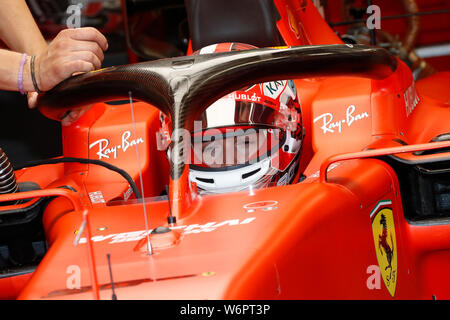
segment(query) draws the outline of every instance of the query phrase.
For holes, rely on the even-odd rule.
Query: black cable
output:
[[[63,157],[64,158],[47,159],[43,160],[39,160],[28,162],[25,164],[15,168],[15,170],[19,170],[24,168],[37,166],[41,165],[63,163],[75,163],[90,164],[102,166],[119,174],[126,179],[132,189],[134,194],[137,199],[141,199],[142,197],[140,192],[136,184],[129,174],[126,171],[108,163],[100,160],[95,160],[83,158]]]

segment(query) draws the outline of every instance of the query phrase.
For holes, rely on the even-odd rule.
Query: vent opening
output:
[[[201,182],[213,184],[214,183],[214,179],[208,178],[202,178],[196,177],[195,179]]]
[[[261,170],[261,168],[259,168],[257,169],[252,171],[244,174],[242,175],[242,179],[245,179],[255,174]]]
[[[450,161],[444,161],[424,163],[414,165],[400,162],[391,158],[386,161],[390,164],[397,174],[400,185],[400,189],[405,217],[410,223],[448,223],[450,216]]]

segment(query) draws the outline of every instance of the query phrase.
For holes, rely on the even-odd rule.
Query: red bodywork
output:
[[[157,198],[169,182],[169,165],[164,151],[157,151],[155,138],[159,128],[159,109],[141,102],[133,103],[136,121],[135,138],[129,104],[114,106],[102,103],[96,104],[77,123],[63,130],[64,156],[103,160],[127,171],[139,186],[139,164],[142,170],[145,209],[130,196],[128,183],[117,174],[98,166],[83,164],[47,165],[16,171],[18,181],[34,181],[50,194],[59,186],[71,186],[76,192],[66,190],[48,205],[44,212],[43,223],[49,250],[33,273],[0,279],[0,297],[7,299],[111,299],[111,285],[107,257],[110,253],[115,292],[118,299],[429,299],[450,299],[450,225],[446,223],[419,225],[408,222],[404,215],[398,178],[394,169],[376,156],[392,154],[408,159],[416,157],[410,152],[437,148],[429,140],[450,130],[446,119],[450,119],[450,72],[442,72],[415,83],[408,67],[401,60],[394,75],[382,81],[343,77],[296,80],[306,133],[299,170],[307,177],[300,183],[245,192],[205,196],[191,195],[192,203],[182,210],[182,215],[167,234],[149,234],[153,255],[147,255],[145,213],[150,229],[168,225],[169,203],[166,198]],[[277,25],[288,46],[342,43],[328,26],[310,1],[276,0],[276,5],[282,17]],[[385,247],[393,248],[396,258],[394,292],[388,291],[377,252],[379,235],[373,221],[383,209],[391,210],[393,219]],[[73,245],[85,217],[89,218],[78,244]],[[445,153],[426,156],[429,158],[449,156]],[[437,147],[450,147],[450,142],[443,141]],[[17,195],[0,196],[4,202]],[[180,190],[180,196],[190,194],[190,190]],[[418,101],[412,94],[416,86]]]

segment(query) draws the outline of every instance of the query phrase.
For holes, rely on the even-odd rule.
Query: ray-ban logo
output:
[[[118,153],[120,151],[125,152],[130,148],[128,147],[134,146],[138,144],[144,143],[144,138],[130,139],[131,135],[131,131],[124,131],[121,137],[121,144],[113,146],[110,146],[110,142],[107,138],[100,139],[90,144],[89,149],[96,147],[98,148],[98,152],[96,152],[100,161],[103,158],[111,159],[110,158],[111,155],[114,159],[117,159]]]
[[[324,134],[337,132],[341,133],[344,127],[351,127],[354,123],[362,120],[366,118],[369,118],[369,114],[367,112],[357,113],[355,105],[350,105],[346,110],[346,114],[344,119],[336,119],[332,113],[325,113],[319,116],[314,119],[314,123],[318,122],[321,124],[320,128]]]

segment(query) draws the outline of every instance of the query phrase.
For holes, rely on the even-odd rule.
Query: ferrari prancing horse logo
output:
[[[395,293],[397,277],[397,248],[394,221],[392,208],[387,207],[377,210],[383,205],[390,204],[390,201],[383,201],[378,203],[377,207],[372,211],[371,216],[374,215],[372,222],[372,228],[377,259],[381,274],[386,287],[392,297],[394,297]]]

